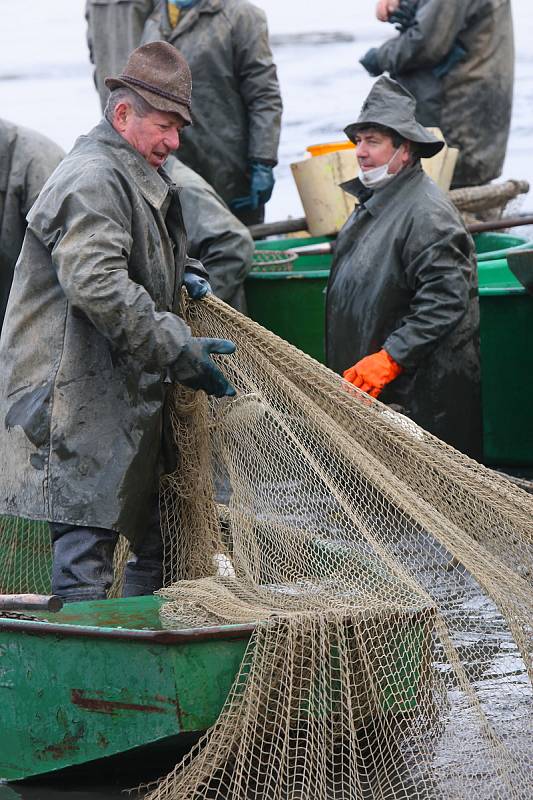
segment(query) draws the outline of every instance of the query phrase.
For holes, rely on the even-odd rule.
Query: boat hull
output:
[[[203,631],[185,630],[174,632],[162,630],[156,618],[161,600],[153,597],[71,604],[48,622],[0,619],[0,714],[1,720],[0,779],[14,781],[103,758],[180,734],[205,730],[216,721],[238,671],[253,629],[249,626],[227,626]]]

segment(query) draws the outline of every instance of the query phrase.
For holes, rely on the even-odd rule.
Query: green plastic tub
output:
[[[325,292],[331,264],[331,255],[307,255],[298,257],[291,265],[289,271],[251,272],[246,280],[245,287],[248,315],[253,319],[321,362],[325,361],[324,340],[324,322]],[[289,239],[271,240],[256,243],[256,249],[273,250],[287,250],[293,247],[329,242],[326,238]]]
[[[506,255],[513,250],[531,247],[531,243],[519,237],[496,233],[485,233],[475,236],[479,267],[484,444],[484,460],[491,464],[533,466],[533,416],[529,410],[533,393],[533,300],[508,269]],[[319,361],[324,362],[324,326],[325,292],[332,256],[307,255],[298,257],[290,270],[250,273],[245,285],[249,316]],[[324,238],[289,238],[256,243],[258,249],[285,250],[307,244],[326,242]]]
[[[484,444],[484,459],[487,464],[514,466],[533,466],[533,416],[532,407],[533,387],[533,299],[509,270],[506,259],[480,263],[480,290],[482,390]]]
[[[484,233],[474,236],[479,262],[500,260],[510,252],[526,249],[531,247],[531,242],[523,238],[508,234],[498,233]]]

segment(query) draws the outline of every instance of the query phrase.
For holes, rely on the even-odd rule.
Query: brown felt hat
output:
[[[179,114],[188,125],[192,122],[190,113],[192,82],[190,69],[186,60],[178,50],[167,42],[157,41],[136,48],[130,55],[121,75],[117,77],[105,77],[105,84],[110,91],[122,87],[131,89],[157,110]]]

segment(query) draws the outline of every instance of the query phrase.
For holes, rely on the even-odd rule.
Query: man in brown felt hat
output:
[[[164,42],[135,49],[121,75],[106,80],[111,92],[103,121],[87,135],[81,136],[48,181],[28,217],[28,227],[15,273],[0,346],[0,445],[3,456],[0,474],[0,512],[50,522],[54,552],[52,590],[69,601],[104,598],[113,578],[113,552],[120,532],[129,538],[134,555],[126,569],[124,595],[149,594],[162,585],[162,549],[158,502],[159,475],[174,470],[173,447],[165,447],[167,426],[166,398],[172,381],[220,397],[234,395],[234,389],[209,357],[211,353],[232,354],[235,345],[225,340],[195,338],[177,312],[182,283],[194,299],[210,290],[202,264],[186,256],[186,237],[177,191],[162,168],[167,156],[178,147],[181,129],[190,122],[191,79],[188,65],[177,50]]]
[[[411,94],[392,79],[383,76],[374,84],[357,121],[344,130],[357,147],[360,177],[341,186],[356,197],[360,203],[339,234],[327,290],[326,347],[328,365],[364,391],[403,412],[428,431],[476,459],[481,457],[481,436],[479,318],[475,248],[457,210],[422,169],[419,158],[432,158],[444,145],[415,120],[415,101]]]

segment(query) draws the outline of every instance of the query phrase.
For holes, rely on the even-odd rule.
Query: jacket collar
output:
[[[193,27],[202,14],[215,14],[222,10],[223,7],[222,0],[201,0],[198,4],[187,11],[179,21],[174,29],[169,25],[165,7],[166,3],[161,3],[161,31],[166,40],[169,41]]]
[[[380,214],[390,201],[394,199],[401,190],[415,180],[422,172],[422,167],[419,161],[401,171],[394,179],[378,190],[372,191],[363,185],[359,178],[354,179],[340,184],[340,188],[357,198],[361,206],[375,217],[379,216]]]
[[[169,191],[169,185],[159,172],[149,165],[142,155],[125,140],[112,126],[107,120],[103,119],[88,135],[88,138],[103,144],[113,149],[115,154],[119,159],[146,200],[155,208],[159,210],[163,204]]]

